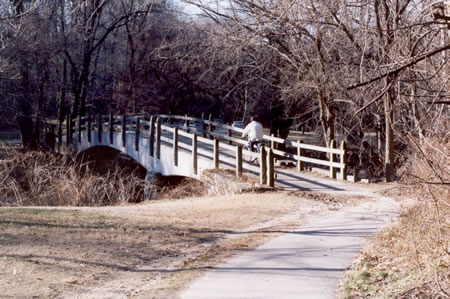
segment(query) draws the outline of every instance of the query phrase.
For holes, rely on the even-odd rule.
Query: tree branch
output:
[[[384,78],[390,75],[397,74],[404,69],[416,64],[421,61],[425,59],[435,55],[439,53],[450,49],[450,43],[443,46],[423,54],[415,57],[408,63],[394,69],[386,73],[373,78],[364,82],[353,84],[347,87],[347,90],[351,90],[360,87],[364,86]]]

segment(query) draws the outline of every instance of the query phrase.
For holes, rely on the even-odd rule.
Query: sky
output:
[[[186,14],[193,15],[197,15],[202,13],[203,11],[196,6],[185,2],[182,0],[173,0],[175,4],[181,8]],[[213,9],[218,9],[218,4],[220,8],[229,7],[228,2],[229,4],[228,0],[197,0],[197,1],[202,3],[204,5],[210,5]],[[191,1],[195,1],[196,0],[191,0]]]
[[[196,15],[202,13],[202,10],[197,7],[197,6],[190,4],[186,3],[182,0],[173,0],[176,5],[185,13],[189,15]]]

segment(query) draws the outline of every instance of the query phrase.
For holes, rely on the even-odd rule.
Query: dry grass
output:
[[[161,200],[135,205],[126,205],[117,207],[73,208],[48,208],[44,207],[24,208],[0,208],[0,292],[2,296],[16,298],[29,298],[34,296],[42,298],[123,298],[176,298],[175,292],[181,289],[204,270],[228,255],[254,247],[262,241],[292,229],[291,225],[298,225],[304,215],[323,210],[325,206],[317,202],[278,193],[267,193],[201,198],[189,198],[175,201]],[[283,217],[295,212],[295,217]]]
[[[180,199],[190,197],[197,197],[201,196],[206,195],[205,184],[198,180],[190,178],[184,178],[177,186],[173,187],[164,187],[157,192],[160,193],[159,199],[167,200],[168,199]]]
[[[239,178],[237,178],[234,171],[225,169],[213,169],[204,171],[200,180],[189,178],[184,178],[181,182],[174,186],[168,186],[161,188],[156,188],[155,192],[159,195],[155,197],[162,200],[173,200],[190,197],[229,195],[239,194],[244,192],[261,191],[257,186],[258,179],[244,175]]]
[[[88,164],[82,165],[67,156],[61,156],[40,152],[20,152],[12,150],[3,151],[3,157],[0,161],[0,206],[28,206],[32,205],[39,206],[86,206],[115,205],[130,202],[135,202],[142,199],[143,181],[134,174],[125,174],[117,167],[105,175],[97,175],[90,169]]]
[[[402,170],[402,175],[405,186],[401,192],[401,197],[408,200],[409,206],[397,225],[385,230],[377,235],[370,246],[364,249],[360,257],[353,265],[344,283],[342,296],[348,298],[392,298],[450,298],[450,292],[450,189],[449,184],[450,180],[449,163],[450,151],[449,144],[441,141],[427,139],[420,143],[420,151],[413,152]],[[390,194],[394,196],[399,194]]]
[[[0,206],[91,206],[116,205],[133,202],[140,202],[144,200],[144,187],[147,189],[147,199],[180,199],[193,196],[237,194],[241,191],[239,184],[248,181],[250,185],[255,183],[243,177],[236,185],[236,179],[234,173],[206,171],[201,181],[189,178],[185,178],[176,184],[165,184],[161,187],[158,179],[148,182],[146,187],[144,180],[139,178],[137,173],[129,173],[129,170],[123,169],[116,165],[107,173],[99,174],[91,168],[89,163],[83,164],[74,160],[68,154],[63,156],[42,152],[20,152],[10,147],[5,147],[0,152]]]

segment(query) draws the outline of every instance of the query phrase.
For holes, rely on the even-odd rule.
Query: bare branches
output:
[[[435,49],[431,50],[425,53],[412,58],[410,61],[383,74],[375,77],[369,80],[363,82],[350,85],[346,88],[349,89],[349,90],[367,85],[374,82],[378,81],[388,76],[392,75],[396,75],[400,72],[424,60],[442,52],[444,52],[450,49],[450,43]]]
[[[4,11],[1,13],[5,13],[5,15],[0,15],[0,22],[6,21],[10,21],[19,20],[25,16],[33,12],[38,6],[38,1],[32,1],[30,6],[26,8],[23,4],[23,1],[9,0],[10,1],[5,1],[7,2],[11,5],[11,9],[4,9],[6,10],[12,14],[6,15],[8,13]]]

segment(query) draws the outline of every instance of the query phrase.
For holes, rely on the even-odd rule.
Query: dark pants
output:
[[[248,141],[248,147],[250,151],[255,152],[257,151],[258,142],[260,141]]]

